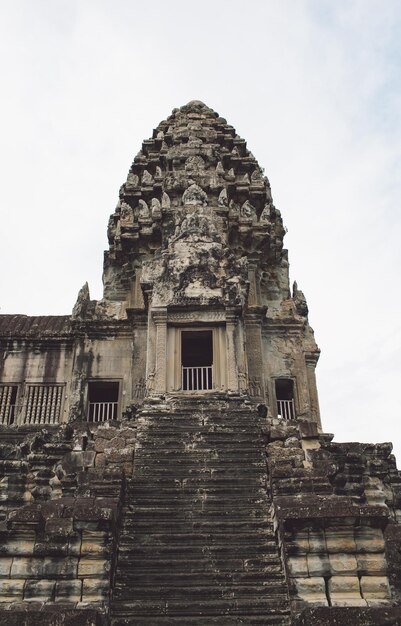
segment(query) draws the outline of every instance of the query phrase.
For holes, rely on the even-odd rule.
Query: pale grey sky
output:
[[[145,2],[120,0],[1,0],[0,4],[1,138],[1,218],[2,223],[0,313],[69,314],[81,285],[88,279],[92,297],[101,298],[102,254],[107,245],[106,226],[133,158],[159,121],[190,99],[200,99],[228,120],[245,140],[270,179],[275,204],[282,212],[286,226],[292,278],[307,295],[311,320],[322,354],[317,373],[324,430],[335,433],[337,440],[392,441],[401,459],[400,401],[397,390],[401,384],[400,268],[401,264],[401,3],[397,0],[206,0],[198,4],[178,0]]]

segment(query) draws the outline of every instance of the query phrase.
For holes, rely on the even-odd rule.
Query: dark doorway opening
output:
[[[212,389],[213,381],[213,335],[211,330],[207,331],[183,331],[181,334],[181,354],[182,376],[182,389],[185,391],[204,391]]]
[[[119,383],[112,381],[92,381],[88,383],[88,421],[98,422],[113,419],[117,419],[118,409]]]
[[[277,404],[277,411],[278,417],[285,419],[295,419],[294,392],[294,385],[293,380],[284,378],[282,379],[276,379],[275,383],[275,387]]]

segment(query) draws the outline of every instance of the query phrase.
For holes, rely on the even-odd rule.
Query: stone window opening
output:
[[[182,331],[181,336],[181,359],[182,391],[207,391],[213,389],[213,335],[211,330],[195,330],[191,331]]]
[[[279,378],[275,380],[275,389],[277,405],[277,416],[282,419],[289,420],[295,419],[296,415],[295,411],[294,390],[294,380],[287,378]]]
[[[97,380],[97,381],[88,381],[88,399],[87,420],[90,422],[103,422],[109,420],[116,420],[118,416],[119,392],[119,381],[111,381]]]
[[[0,384],[0,424],[8,426],[12,425],[16,423],[17,413],[17,402],[18,384]]]

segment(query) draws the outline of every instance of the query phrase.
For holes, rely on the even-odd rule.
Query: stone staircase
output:
[[[290,623],[289,606],[282,565],[269,513],[270,503],[266,493],[266,469],[260,419],[254,407],[233,401],[205,401],[187,398],[170,405],[149,407],[141,412],[138,423],[134,478],[128,481],[125,499],[114,588],[111,604],[111,625],[116,626],[140,626],[180,624],[205,626],[211,624],[222,626],[274,624],[284,626]]]

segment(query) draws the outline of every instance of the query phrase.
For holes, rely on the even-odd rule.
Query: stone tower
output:
[[[109,222],[108,233],[110,247],[104,258],[104,300],[98,304],[102,312],[114,317],[137,319],[146,313],[147,327],[139,347],[143,360],[136,376],[142,377],[145,370],[147,395],[180,393],[184,391],[209,391],[233,394],[246,394],[269,407],[270,415],[277,416],[277,410],[320,424],[318,403],[314,371],[319,352],[307,321],[308,309],[303,295],[294,284],[292,296],[289,287],[287,250],[283,250],[284,231],[280,213],[273,205],[269,182],[244,141],[227,122],[201,102],[194,101],[176,111],[154,131],[152,139],[144,142],[130,169],[127,180],[120,190],[120,200]],[[198,341],[205,351],[203,355],[197,353]],[[140,381],[134,374],[134,384],[141,386]]]
[[[336,444],[321,428],[315,373],[319,352],[309,325],[306,299],[295,283],[290,292],[287,251],[283,247],[284,228],[263,171],[234,128],[203,103],[193,100],[159,124],[134,160],[108,225],[109,248],[104,257],[103,300],[91,301],[87,284],[81,290],[71,316],[0,315],[0,534],[0,624],[171,625],[333,625],[341,622],[368,625],[400,624],[400,478],[389,444]]]

